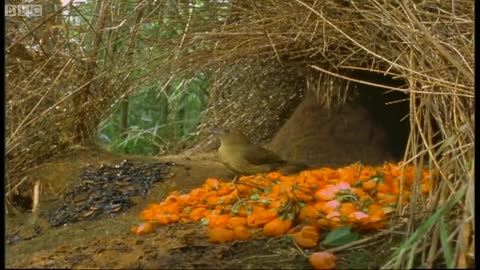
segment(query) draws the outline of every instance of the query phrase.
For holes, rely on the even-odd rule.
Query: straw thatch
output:
[[[134,13],[109,13],[110,1],[99,1],[94,11],[100,16],[92,18],[90,28],[78,29],[84,33],[94,33],[88,53],[79,49],[86,39],[77,39],[78,44],[72,44],[71,39],[62,34],[63,22],[51,18],[32,20],[29,25],[13,19],[7,20],[7,157],[9,174],[13,175],[42,162],[76,143],[86,144],[113,101],[145,82],[149,76],[168,79],[190,75],[199,70],[210,73],[212,97],[201,128],[212,125],[241,126],[259,142],[270,136],[292,111],[306,90],[315,92],[325,106],[344,102],[352,72],[356,70],[366,70],[403,79],[408,84],[406,88],[385,87],[385,91],[402,91],[409,95],[411,131],[404,161],[438,171],[434,190],[426,200],[417,196],[407,208],[397,210],[407,218],[406,243],[385,267],[409,267],[411,262],[427,267],[439,266],[439,261],[454,266],[466,266],[473,256],[474,214],[474,1],[461,0],[457,1],[316,0],[208,1],[202,5],[191,5],[188,13],[161,13],[166,3],[144,2],[135,7]],[[150,45],[161,49],[165,59],[151,59],[132,45],[120,51],[114,51],[114,42],[120,40],[133,45],[139,25],[167,19],[178,24],[183,34],[177,38],[151,37]],[[154,74],[147,74],[138,81],[132,82],[129,76],[140,65],[130,63],[134,51],[147,60],[142,64],[158,66]],[[199,142],[196,149],[202,149],[211,142],[208,138]],[[439,209],[447,214],[440,217],[431,214]],[[131,27],[129,32],[120,32],[124,24]],[[451,257],[446,255],[447,245],[453,248]],[[178,3],[179,7],[187,7],[189,3]],[[448,229],[444,225],[444,218],[448,218]]]

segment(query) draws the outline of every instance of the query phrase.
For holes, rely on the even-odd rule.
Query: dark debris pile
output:
[[[152,184],[159,181],[172,176],[170,167],[176,165],[171,162],[162,162],[143,164],[135,164],[130,161],[125,160],[120,163],[112,166],[102,164],[99,169],[87,167],[81,175],[81,183],[74,187],[72,191],[67,193],[64,198],[64,202],[60,208],[53,211],[49,217],[49,221],[52,226],[57,226],[82,220],[91,220],[99,217],[123,212],[134,205],[131,196],[144,196],[149,193]]]

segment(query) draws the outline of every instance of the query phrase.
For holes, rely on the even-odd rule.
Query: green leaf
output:
[[[355,182],[354,182],[352,186],[355,187],[361,187],[363,184],[363,182],[359,180]]]
[[[440,220],[439,226],[440,232],[440,240],[442,247],[443,252],[446,265],[448,269],[452,269],[455,268],[455,262],[453,258],[453,253],[452,248],[449,242],[448,241],[448,231],[449,233],[448,225],[445,221],[445,217],[443,215]]]
[[[258,200],[260,198],[260,194],[259,196],[258,192],[255,192],[256,190],[254,191],[254,195],[253,193],[249,198],[252,200]]]
[[[352,242],[358,239],[360,234],[356,233],[352,233],[351,231],[351,227],[349,226],[342,226],[328,233],[324,240],[321,243],[324,245],[338,246],[347,244]]]
[[[384,183],[383,174],[383,172],[379,171],[377,171],[377,175],[374,176],[370,179],[378,183]]]
[[[205,218],[205,217],[201,219],[200,222],[201,225],[208,225],[208,221],[209,222],[207,218]]]
[[[268,205],[271,201],[271,199],[267,198],[262,198],[258,201],[262,204]]]
[[[454,135],[449,137],[445,139],[435,154],[437,156],[441,155],[441,154],[457,140],[457,136],[456,134]]]
[[[453,196],[444,206],[440,208],[432,215],[418,227],[418,228],[399,248],[394,252],[393,256],[397,257],[413,247],[419,240],[423,238],[432,227],[439,222],[440,218],[446,213],[454,206],[457,204],[464,195],[466,191],[465,185],[461,190],[457,191]]]

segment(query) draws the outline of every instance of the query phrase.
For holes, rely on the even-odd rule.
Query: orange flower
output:
[[[318,191],[317,192],[315,195],[316,198],[322,200],[332,200],[335,198],[336,194],[339,190],[339,189],[337,186],[329,184],[322,189]]]
[[[312,266],[316,269],[334,269],[336,266],[336,256],[328,252],[316,252],[312,254],[311,254],[309,258],[309,260]]]
[[[179,215],[177,214],[171,214],[170,216],[169,214],[170,223],[174,223],[178,221],[179,219]]]
[[[379,221],[373,222],[373,221],[363,225],[364,226],[360,229],[367,230],[376,230],[383,229],[387,226],[385,226],[385,221]]]
[[[165,205],[178,204],[182,201],[180,200],[179,196],[175,195],[169,195],[165,200],[165,202],[164,200]]]
[[[193,189],[189,194],[189,195],[192,199],[192,200],[197,202],[203,199],[203,198],[208,191],[205,189],[199,188],[195,188],[197,189]]]
[[[339,208],[341,204],[340,201],[336,200],[332,200],[327,202],[326,202],[324,206],[324,212],[328,214],[334,211],[337,211]]]
[[[372,203],[366,208],[368,209],[367,212],[370,216],[377,215],[379,215],[379,213],[384,213],[382,204],[377,203]]]
[[[201,187],[207,191],[218,190],[220,187],[220,181],[218,179],[212,178],[207,178],[207,179]]]
[[[332,219],[336,217],[340,217],[342,215],[337,211],[333,211],[329,213],[326,217],[328,219]]]
[[[322,230],[325,230],[330,229],[331,225],[331,221],[327,220],[329,219],[324,218],[320,218],[319,220],[318,218],[315,224],[316,227]]]
[[[391,194],[381,193],[377,193],[376,198],[382,202],[382,201],[389,204],[397,202],[397,196]]]
[[[137,226],[133,226],[131,229],[132,232],[135,233],[140,234],[144,234],[148,233],[153,230],[153,224],[151,222],[147,222]]]
[[[266,224],[278,216],[277,212],[273,210],[266,210],[262,211],[254,211],[251,215],[247,216],[247,222],[248,226],[257,228],[262,226]]]
[[[370,180],[363,182],[362,187],[365,191],[370,191],[376,188],[377,184],[377,182],[373,180],[370,179]]]
[[[265,235],[281,235],[288,232],[298,244],[304,247],[315,247],[318,241],[318,229],[332,229],[347,224],[353,225],[360,229],[377,229],[385,227],[387,215],[398,201],[400,189],[404,191],[402,203],[408,203],[416,169],[399,162],[398,164],[388,163],[378,167],[372,167],[355,164],[340,169],[324,168],[308,171],[304,171],[297,175],[283,175],[279,172],[272,172],[266,175],[241,176],[238,183],[223,182],[214,178],[207,178],[201,188],[194,189],[186,195],[177,191],[171,192],[162,203],[150,204],[139,216],[148,224],[156,221],[161,224],[197,222],[207,217],[208,222],[212,242],[222,242],[234,239],[249,239],[250,233],[247,226],[257,228],[262,227]],[[300,206],[297,218],[284,220],[278,213],[287,206],[292,199],[296,200]],[[432,190],[432,177],[428,171],[422,169],[421,190],[423,194]],[[145,233],[151,230],[150,225],[142,225],[131,228],[134,233]],[[300,222],[303,229],[291,227]],[[404,177],[405,183],[401,187],[400,176]],[[356,202],[363,206],[361,210]],[[317,229],[305,229],[309,227]]]
[[[319,189],[324,187],[325,186],[325,182],[320,180],[312,175],[309,171],[304,171],[304,173],[310,173],[308,174],[304,174],[303,176],[299,176],[299,177],[303,177],[303,181],[301,183],[314,189]]]
[[[342,189],[348,189],[348,191],[351,187],[349,183],[345,182],[341,181],[343,182],[340,182],[336,185],[339,190]]]
[[[283,182],[293,183],[296,182],[297,178],[294,176],[281,176],[279,180]]]
[[[430,185],[426,183],[421,183],[421,189],[422,193],[428,193],[430,190]]]
[[[227,205],[232,204],[236,201],[236,197],[230,194],[220,197],[218,201],[216,202],[219,203]]]
[[[403,204],[409,203],[408,202],[410,198],[411,192],[409,190],[405,190],[404,188],[403,193],[402,205]]]
[[[189,216],[189,219],[195,222],[198,221],[207,215],[207,209],[202,207],[198,207],[200,208],[196,208],[191,211],[188,216]]]
[[[270,202],[269,207],[269,208],[274,209],[280,209],[284,207],[285,201],[286,200],[277,199],[279,200],[274,200]]]
[[[219,198],[218,197],[217,192],[213,191],[211,191],[205,195],[205,202],[210,206],[214,206],[216,205]]]
[[[277,217],[266,224],[263,228],[263,233],[268,236],[278,236],[287,233],[292,226],[293,225],[292,220],[288,219],[282,219],[281,217]]]
[[[318,170],[306,171],[305,171],[301,173],[305,173],[306,176],[311,176],[315,178],[319,181],[323,183],[325,183],[328,179],[328,178],[325,172],[324,168]]]
[[[236,185],[238,186],[237,187],[240,193],[240,194],[244,194],[249,195],[253,192],[253,188],[252,187],[248,185],[244,185],[240,183]]]
[[[313,207],[320,212],[324,213],[326,212],[325,208],[328,201],[319,201],[315,203],[314,202]]]
[[[295,189],[294,192],[295,195],[297,199],[306,203],[309,203],[315,200],[316,200],[315,196],[308,191],[304,190]]]
[[[293,238],[296,243],[301,246],[305,248],[312,248],[316,246],[320,238],[320,236],[317,229],[313,226],[305,226],[298,232],[293,234]]]
[[[250,232],[247,227],[243,226],[238,226],[233,229],[234,234],[234,238],[238,240],[246,240],[250,239],[251,235]]]
[[[231,216],[229,215],[210,215],[207,217],[209,222],[208,223],[209,228],[225,228],[231,218]]]
[[[236,227],[246,226],[247,224],[247,218],[243,217],[232,217],[228,222],[226,226],[227,228],[234,229]]]
[[[232,192],[234,189],[234,185],[231,183],[222,183],[220,184],[220,188],[217,192],[218,197],[219,196],[223,196],[228,194]]]
[[[212,242],[219,242],[221,243],[231,241],[235,239],[234,233],[232,230],[224,228],[212,228],[208,230],[209,237],[209,241]]]
[[[339,213],[343,216],[347,217],[354,212],[358,210],[356,206],[351,202],[345,202],[341,204],[339,209]]]
[[[157,223],[162,224],[169,224],[170,222],[170,215],[168,214],[160,214],[160,213],[155,216],[155,221],[156,219]]]
[[[377,190],[378,192],[387,193],[391,193],[392,188],[389,186],[383,183],[378,183],[377,186]]]
[[[341,176],[340,175],[337,171],[333,169],[327,168],[326,172],[328,180],[329,179],[337,179]]]
[[[306,248],[313,248],[317,246],[317,242],[312,239],[306,237],[302,235],[302,232],[298,232],[293,234],[293,240],[300,246]]]
[[[357,212],[353,212],[350,214],[348,216],[349,221],[356,222],[360,221],[362,223],[367,223],[369,219],[369,216],[363,212],[361,211],[355,211]]]
[[[150,221],[152,220],[154,215],[153,216],[153,211],[149,209],[146,209],[141,212],[140,217],[143,221]]]
[[[282,174],[278,172],[271,172],[269,173],[268,173],[266,177],[269,179],[273,180],[277,180],[281,178],[279,177],[282,177]]]
[[[171,214],[175,214],[181,212],[181,209],[182,207],[179,202],[174,202],[176,203],[166,204],[163,208],[163,213]]]
[[[319,217],[319,213],[318,212],[314,207],[310,205],[306,205],[301,209],[298,217],[300,221],[303,221],[307,219],[310,220],[315,220]]]
[[[383,177],[384,183],[388,184],[386,185],[391,185],[393,182],[395,178],[392,174],[385,171],[382,172],[384,172]]]
[[[302,226],[303,225],[298,225],[293,227],[287,231],[287,234],[293,234],[299,232]]]
[[[192,219],[191,221],[188,217],[184,216],[179,216],[179,222],[185,224],[192,223]]]

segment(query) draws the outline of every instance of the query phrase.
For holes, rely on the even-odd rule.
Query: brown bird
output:
[[[249,175],[261,173],[265,173],[277,170],[285,174],[297,173],[308,168],[308,166],[304,164],[296,162],[292,162],[284,160],[278,156],[273,152],[262,147],[251,143],[247,137],[241,132],[235,129],[217,128],[212,128],[208,131],[218,136],[221,142],[221,146],[218,150],[218,154],[221,162],[233,171],[240,174]]]

